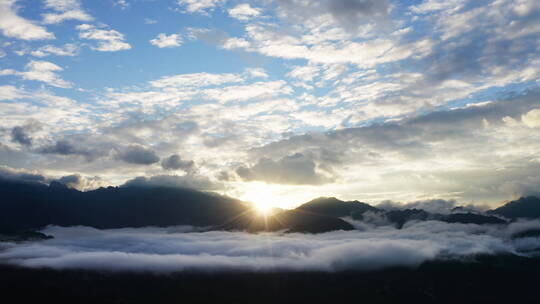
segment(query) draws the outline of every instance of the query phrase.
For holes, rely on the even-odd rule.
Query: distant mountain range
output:
[[[190,189],[155,187],[128,186],[101,188],[86,192],[70,189],[58,182],[54,182],[49,185],[0,180],[0,232],[4,233],[34,229],[50,225],[68,226],[83,225],[102,229],[128,227],[187,225],[206,227],[210,229],[243,230],[252,232],[286,230],[290,232],[300,232],[317,233],[335,230],[354,230],[352,222],[342,218],[360,221],[368,221],[374,218],[390,223],[400,228],[407,222],[413,220],[437,220],[451,223],[504,224],[519,217],[534,218],[540,217],[540,197],[523,197],[483,214],[466,212],[459,209],[449,214],[438,214],[419,209],[385,210],[357,201],[344,201],[331,197],[321,197],[308,202],[292,210],[280,210],[273,215],[264,217],[256,213],[250,204],[236,199],[212,193],[202,192]]]

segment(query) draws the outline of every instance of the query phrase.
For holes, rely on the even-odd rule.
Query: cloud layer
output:
[[[192,227],[149,228],[101,230],[85,227],[49,227],[42,232],[55,236],[51,240],[16,244],[3,242],[0,257],[3,262],[30,267],[48,267],[58,269],[83,269],[117,271],[147,271],[161,273],[184,271],[316,271],[331,272],[349,270],[373,270],[397,266],[414,267],[428,260],[441,259],[470,259],[477,255],[511,254],[536,255],[540,246],[540,237],[530,237],[512,240],[511,236],[524,230],[540,228],[539,221],[517,222],[506,227],[451,224],[433,221],[427,222],[410,223],[400,230],[386,226],[375,227],[364,225],[359,231],[339,231],[315,235],[303,234],[226,232],[222,231],[201,232]]]

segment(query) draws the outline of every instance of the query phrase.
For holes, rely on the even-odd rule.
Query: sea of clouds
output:
[[[537,255],[540,247],[540,237],[511,239],[515,233],[532,229],[540,229],[540,221],[520,221],[507,225],[497,226],[466,224],[452,224],[435,221],[410,222],[401,229],[396,229],[390,226],[360,226],[356,231],[338,231],[319,234],[286,233],[282,232],[253,234],[244,232],[206,231],[187,226],[162,228],[153,227],[100,230],[88,227],[48,227],[41,232],[54,236],[54,239],[33,242],[13,243],[0,243],[0,262],[35,268],[43,267],[57,269],[83,269],[107,271],[128,271],[165,273],[181,271],[201,271],[205,272],[226,271],[318,271],[331,272],[347,270],[375,270],[396,266],[415,267],[428,260],[441,259],[472,259],[479,254],[515,254],[525,256]]]

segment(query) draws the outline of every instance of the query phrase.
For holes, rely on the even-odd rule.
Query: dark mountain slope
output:
[[[365,212],[369,211],[374,212],[382,212],[381,210],[372,206],[368,204],[357,201],[342,201],[334,197],[321,197],[310,201],[296,208],[296,210],[314,213],[328,216],[337,217],[343,217],[350,216],[356,219],[361,219],[361,215]]]
[[[517,200],[509,202],[502,206],[493,210],[490,210],[489,213],[498,215],[503,216],[507,218],[513,219],[520,218],[536,218],[540,217],[540,198],[533,196],[529,196],[527,197],[522,197]]]
[[[134,186],[101,188],[93,191],[83,192],[67,188],[61,184],[53,182],[50,186],[34,183],[25,183],[9,181],[0,181],[0,232],[12,232],[38,228],[48,225],[70,226],[81,225],[103,229],[129,227],[188,225],[208,227],[212,229],[228,229],[258,231],[267,230],[272,231],[284,229],[291,231],[316,233],[337,230],[347,230],[354,229],[351,225],[338,218],[298,211],[284,211],[267,218],[266,222],[252,210],[249,204],[239,200],[215,194],[188,189],[157,187],[138,187]]]
[[[233,220],[219,227],[220,229],[227,230],[243,230],[252,232],[269,231],[277,231],[286,229],[289,232],[319,233],[336,230],[351,230],[355,229],[352,225],[339,218],[324,215],[312,213],[300,210],[288,210],[272,215],[266,216],[258,215],[255,211],[247,212],[237,217]]]

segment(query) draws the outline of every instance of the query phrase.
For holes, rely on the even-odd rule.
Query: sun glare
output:
[[[277,207],[279,203],[279,199],[269,187],[262,186],[260,187],[253,188],[245,192],[241,197],[242,200],[253,203],[255,209],[259,215],[269,215],[275,207]]]
[[[258,214],[264,216],[270,215],[271,212],[273,207],[267,204],[263,203],[255,203],[255,208]]]

